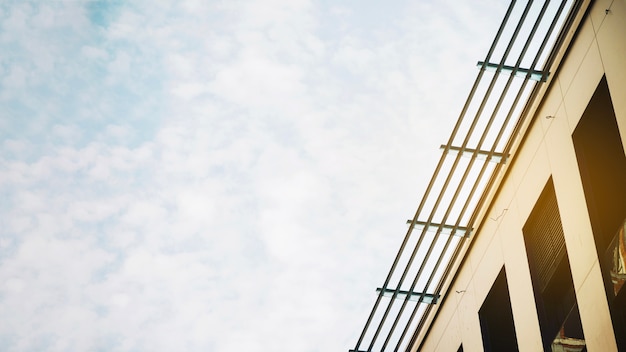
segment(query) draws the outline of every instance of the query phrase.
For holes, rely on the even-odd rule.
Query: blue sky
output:
[[[0,317],[0,351],[340,351],[352,348],[397,249],[438,156],[438,147],[447,137],[476,74],[475,63],[483,58],[507,5],[484,1],[347,1],[267,0],[193,1],[8,1],[0,3]]]

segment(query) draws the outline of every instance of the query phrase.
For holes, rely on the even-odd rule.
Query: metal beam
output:
[[[423,302],[427,304],[436,304],[440,296],[441,295],[435,294],[416,292],[411,292],[404,290],[398,290],[395,299],[404,299],[408,296],[409,301]],[[390,289],[387,288],[383,290],[382,288],[376,288],[376,292],[379,293],[382,291],[384,297],[392,297],[396,290]]]
[[[505,65],[499,66],[499,64],[491,63],[486,63],[482,61],[478,61],[477,67],[483,68],[487,71],[492,72],[500,72],[512,74],[517,77],[523,78],[530,72],[529,79],[542,82],[546,82],[549,75],[549,72],[545,72],[541,71],[522,68],[517,68],[513,66]]]
[[[417,226],[423,227],[428,225],[426,231],[435,232],[439,231],[442,234],[450,234],[461,237],[465,236],[469,236],[471,234],[471,230],[466,227],[462,227],[458,226],[444,224],[432,223],[434,222],[429,223],[420,221],[415,221],[414,231]],[[406,223],[410,225],[413,221],[412,220],[407,220]]]
[[[464,155],[477,155],[477,159],[485,158],[481,160],[487,160],[491,162],[502,163],[506,162],[507,157],[510,156],[502,153],[492,152],[484,150],[480,150],[468,148],[464,148],[453,146],[448,146],[449,151],[453,151],[457,153],[460,153]],[[440,149],[446,150],[446,145],[441,144]]]

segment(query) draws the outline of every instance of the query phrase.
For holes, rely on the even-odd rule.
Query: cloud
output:
[[[210,88],[213,94],[239,106],[245,106],[250,109],[278,107],[282,108],[295,103],[287,98],[291,96],[304,93],[304,88],[301,82],[301,74],[297,68],[283,65],[277,65],[259,58],[245,60],[236,65],[224,69],[218,72],[216,78],[212,83]]]
[[[461,7],[425,15],[408,3],[393,5],[383,17],[391,21],[370,22],[378,8],[347,2],[340,6],[304,1],[246,1],[212,2],[192,1],[155,4],[151,2],[89,2],[7,3],[0,6],[0,221],[0,314],[9,318],[0,323],[0,349],[11,351],[101,350],[120,351],[229,351],[240,349],[291,351],[295,345],[314,352],[350,348],[406,227],[403,222],[412,215],[420,190],[435,159],[443,120],[456,118],[449,94],[463,101],[465,90],[455,85],[472,77],[457,66],[461,56],[471,71],[470,49],[437,45],[436,41],[455,43],[482,36],[464,16],[480,16],[480,11]]]

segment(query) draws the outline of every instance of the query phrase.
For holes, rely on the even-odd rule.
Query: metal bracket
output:
[[[430,293],[411,292],[403,290],[399,290],[396,296],[396,299],[406,299],[406,296],[409,296],[409,301],[418,301],[421,296],[422,298],[422,302],[428,304],[436,304],[440,296],[441,295],[429,294]],[[375,292],[379,293],[383,290],[383,296],[388,297],[392,297],[396,290],[392,289],[387,289],[377,288]]]
[[[467,154],[471,154],[476,153],[478,158],[482,160],[487,160],[491,162],[501,163],[505,163],[509,155],[504,155],[503,153],[499,153],[495,152],[491,154],[491,157],[489,157],[489,151],[479,150],[468,148],[464,148],[452,146],[449,146],[448,150],[458,153]],[[439,149],[445,149],[447,145],[441,145]]]
[[[517,68],[516,70],[514,66],[503,65],[500,70],[502,73],[510,73],[514,72],[515,77],[525,77],[530,70],[530,79],[533,80],[543,82],[547,81],[548,75],[549,77],[549,72],[545,72],[536,70],[531,70],[523,68]],[[499,65],[492,63],[486,63],[486,64],[482,61],[478,61],[477,67],[484,67],[486,71],[494,72],[498,70]]]
[[[441,234],[452,234],[461,237],[465,236],[469,237],[472,229],[468,229],[467,227],[456,227],[452,225],[448,225],[444,224],[443,225],[431,222],[427,230],[431,232],[436,232],[441,227]],[[423,227],[426,226],[426,222],[416,221],[414,225]],[[412,220],[406,220],[406,224],[410,225],[412,222]]]

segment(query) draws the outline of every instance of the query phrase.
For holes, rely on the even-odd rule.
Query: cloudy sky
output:
[[[407,228],[404,220],[411,218],[439,155],[438,146],[445,141],[477,73],[476,62],[483,59],[508,4],[490,1],[362,0],[273,0],[121,1],[53,0],[35,2],[0,0],[0,349],[4,351],[345,351],[353,347]]]

